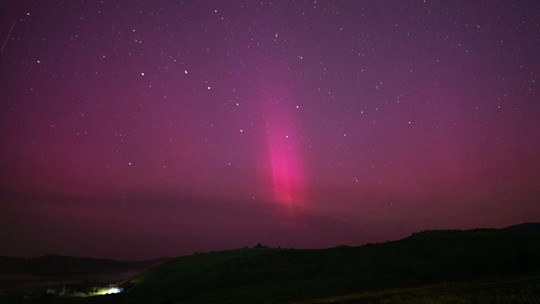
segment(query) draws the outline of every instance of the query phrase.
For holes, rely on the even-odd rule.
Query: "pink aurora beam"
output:
[[[282,99],[272,100],[270,98],[266,100],[266,128],[268,144],[269,167],[273,185],[273,199],[282,205],[292,208],[297,208],[302,207],[304,200],[304,178],[301,164],[298,144],[299,134],[294,126],[295,119],[292,115],[291,110],[295,108]]]

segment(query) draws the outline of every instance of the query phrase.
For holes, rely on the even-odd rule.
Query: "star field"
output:
[[[50,253],[121,258],[146,258],[249,246],[260,242],[273,246],[316,248],[390,240],[424,229],[447,228],[498,227],[540,219],[540,4],[535,1],[139,1],[8,1],[0,1],[0,240],[0,255],[33,256]]]

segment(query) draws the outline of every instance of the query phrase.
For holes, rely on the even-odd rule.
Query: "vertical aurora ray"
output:
[[[290,102],[281,97],[277,98],[267,96],[265,99],[265,108],[268,166],[271,177],[273,196],[273,200],[283,206],[290,208],[301,208],[305,202],[304,187],[304,180],[300,149],[298,143],[300,135],[295,125],[295,118],[291,110],[293,107]]]

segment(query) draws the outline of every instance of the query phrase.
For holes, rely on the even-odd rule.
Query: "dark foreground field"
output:
[[[22,302],[79,303],[540,303],[540,224],[523,224],[502,229],[479,229],[467,231],[429,231],[418,233],[399,241],[353,247],[345,246],[322,250],[305,250],[262,248],[243,249],[212,253],[206,253],[172,259],[122,284],[126,292],[116,295],[81,298],[71,298],[27,299]],[[15,299],[4,298],[5,303]]]

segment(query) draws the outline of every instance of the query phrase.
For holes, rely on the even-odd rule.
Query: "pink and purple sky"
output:
[[[540,1],[436,1],[432,0],[376,1],[0,1],[0,255],[29,257],[47,254],[142,259],[252,246],[260,242],[274,247],[317,248],[400,239],[418,230],[444,228],[501,227],[540,219]]]

